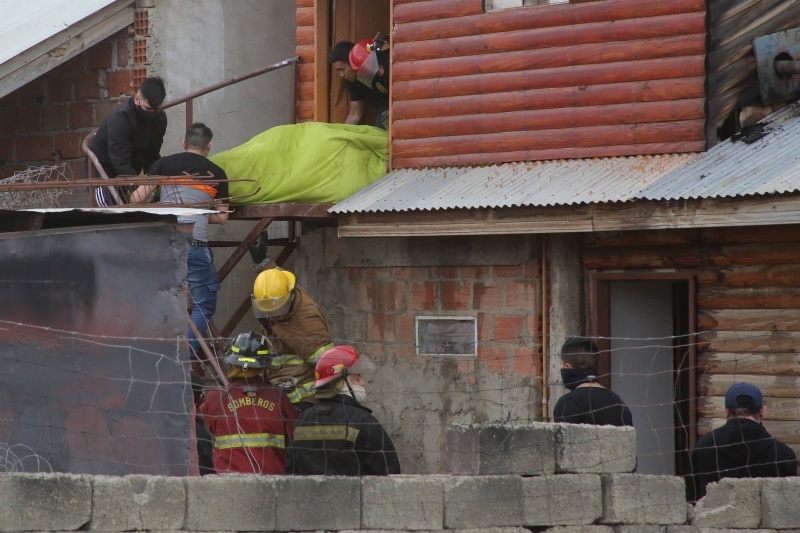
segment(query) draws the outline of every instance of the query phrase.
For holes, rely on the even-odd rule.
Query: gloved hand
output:
[[[267,250],[269,242],[268,236],[268,232],[266,229],[261,231],[255,242],[248,242],[247,246],[254,264],[258,265],[266,259]]]

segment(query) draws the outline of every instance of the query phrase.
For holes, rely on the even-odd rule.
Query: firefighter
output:
[[[268,376],[269,383],[285,390],[298,412],[308,409],[313,403],[314,366],[323,352],[333,346],[329,324],[323,312],[305,290],[297,286],[295,274],[279,268],[270,268],[259,273],[255,280],[251,297],[253,311],[262,326],[274,353]]]
[[[226,362],[231,366],[228,375],[231,381],[227,389],[216,389],[208,392],[200,410],[211,433],[215,436],[214,454],[214,468],[217,474],[226,473],[245,473],[280,474],[284,471],[286,447],[291,440],[297,413],[283,391],[264,382],[264,375],[270,361],[267,342],[263,336],[255,332],[241,333],[226,350]]]
[[[362,373],[371,372],[375,365],[367,356],[358,354],[352,346],[336,346],[326,351],[316,364],[314,386],[318,403],[301,414],[296,423],[293,441],[287,452],[286,474],[299,475],[342,475],[355,476],[400,474],[400,465],[394,446],[389,436],[368,408],[362,405],[366,395]]]

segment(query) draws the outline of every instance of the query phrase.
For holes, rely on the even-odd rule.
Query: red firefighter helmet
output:
[[[378,71],[380,66],[377,55],[381,41],[379,33],[375,38],[362,40],[354,45],[349,54],[349,61],[351,68],[356,72],[357,81],[371,88],[373,81]]]
[[[375,48],[375,44],[373,39],[364,39],[359,41],[354,45],[349,54],[349,62],[352,69],[357,72]]]
[[[372,360],[364,355],[359,355],[353,347],[344,345],[346,346],[335,346],[325,351],[318,360],[315,367],[315,381],[313,385],[315,389],[350,374],[362,374],[373,371],[375,366]]]

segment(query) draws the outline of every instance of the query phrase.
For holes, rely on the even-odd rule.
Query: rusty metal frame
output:
[[[688,324],[687,333],[689,353],[688,374],[689,388],[688,392],[689,410],[689,449],[693,448],[697,438],[697,308],[696,295],[697,285],[695,270],[685,270],[670,272],[648,271],[628,271],[608,272],[593,270],[589,272],[589,334],[594,337],[601,352],[610,353],[610,281],[663,281],[686,282],[688,291]],[[599,375],[608,376],[610,372],[610,358],[603,357],[600,362]]]

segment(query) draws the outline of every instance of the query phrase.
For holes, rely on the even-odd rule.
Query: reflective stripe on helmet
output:
[[[293,439],[295,441],[324,440],[345,440],[354,444],[360,432],[361,431],[351,426],[339,425],[333,425],[329,426],[301,426],[295,428]]]
[[[260,433],[256,434],[243,434],[221,435],[215,437],[215,447],[219,449],[225,449],[249,447],[251,448],[262,447],[268,447],[285,448],[285,437],[282,435],[277,435],[266,433]]]

